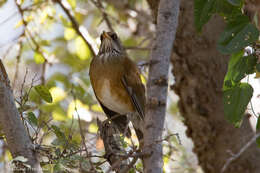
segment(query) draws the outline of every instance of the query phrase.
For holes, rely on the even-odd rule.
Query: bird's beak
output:
[[[102,36],[104,38],[111,40],[112,38],[106,33],[108,32],[103,31]]]

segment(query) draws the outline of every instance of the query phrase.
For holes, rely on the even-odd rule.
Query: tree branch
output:
[[[31,168],[29,172],[42,172],[39,161],[37,160],[36,153],[34,153],[33,149],[33,145],[30,139],[29,135],[26,131],[24,126],[19,116],[18,110],[17,109],[15,105],[14,98],[8,77],[8,76],[3,65],[1,59],[0,61],[0,116],[0,123],[5,135],[8,146],[9,149],[13,157],[14,158],[18,156],[22,156],[28,159],[28,161],[24,163],[31,165],[32,170]]]
[[[75,18],[74,18],[69,10],[70,9],[67,9],[61,1],[62,0],[56,0],[54,1],[58,3],[56,4],[60,4],[59,5],[63,10],[66,14],[70,20],[72,24],[72,26],[75,30],[77,34],[81,37],[88,46],[93,56],[94,54],[94,57],[97,53],[97,48],[93,47],[88,40],[82,31],[82,30]]]
[[[99,128],[100,134],[100,136],[103,141],[105,149],[105,157],[108,161],[111,166],[111,168],[107,171],[109,172],[113,170],[117,173],[121,173],[121,170],[124,170],[128,168],[127,159],[120,156],[121,155],[125,153],[124,149],[123,148],[121,143],[120,145],[120,136],[116,129],[112,124],[107,121],[102,122],[98,119],[97,118],[97,123]]]
[[[149,68],[149,74],[147,86],[147,103],[145,120],[144,139],[144,146],[143,150],[149,154],[149,150],[153,155],[144,158],[144,173],[163,173],[162,146],[161,142],[156,142],[162,140],[162,135],[165,117],[168,82],[168,78],[170,59],[175,38],[175,34],[177,29],[180,0],[161,0],[159,4],[158,14],[157,19],[157,25],[156,38],[153,47],[151,51],[151,57],[150,62],[157,62],[155,63],[150,63]]]
[[[260,132],[256,134],[240,149],[238,153],[234,154],[231,155],[233,156],[229,158],[225,163],[221,170],[221,173],[224,173],[227,169],[230,164],[241,156],[252,144],[256,142],[256,139],[260,137]]]

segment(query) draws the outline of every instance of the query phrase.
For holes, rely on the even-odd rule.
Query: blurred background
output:
[[[153,17],[146,0],[66,0],[62,1],[56,0],[0,0],[0,57],[5,65],[14,93],[18,109],[24,119],[24,123],[34,143],[41,145],[51,152],[42,152],[41,157],[44,172],[79,172],[78,165],[82,165],[87,170],[90,164],[95,164],[99,172],[104,172],[109,169],[109,165],[103,157],[94,157],[89,161],[81,157],[82,140],[78,122],[78,115],[81,120],[88,150],[94,155],[102,156],[104,152],[104,146],[97,132],[98,130],[96,119],[105,120],[105,116],[95,98],[90,84],[88,72],[91,59],[94,53],[97,53],[100,42],[100,34],[104,31],[114,30],[119,36],[130,58],[138,64],[142,72],[142,81],[146,84],[147,70],[145,63],[149,57],[149,52],[154,38],[155,28]],[[182,124],[183,118],[179,113],[177,104],[178,98],[171,90],[168,95],[167,112],[164,134],[165,138],[164,145],[164,171],[168,173],[172,172],[179,173],[189,173],[202,172],[198,165],[196,156],[192,152],[193,142],[185,136],[186,127]],[[12,158],[4,139],[2,139],[0,153],[0,172],[10,172]],[[40,84],[44,85],[49,91],[53,99],[51,103],[44,101],[33,87]],[[141,165],[139,160],[134,171],[139,172]],[[174,77],[169,72],[171,86],[174,82]],[[132,140],[136,143],[136,137],[133,132]],[[67,155],[63,153],[69,152],[74,154]],[[128,144],[130,140],[122,139]]]

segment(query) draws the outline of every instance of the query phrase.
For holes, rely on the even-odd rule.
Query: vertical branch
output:
[[[159,4],[158,14],[157,19],[157,25],[156,38],[153,47],[151,51],[151,56],[149,68],[149,74],[147,86],[147,104],[145,120],[144,141],[144,151],[151,153],[151,156],[144,158],[144,173],[163,173],[162,146],[161,142],[165,116],[166,108],[166,104],[168,84],[168,76],[171,53],[172,53],[173,43],[175,39],[175,34],[177,29],[180,0],[161,0]]]
[[[33,150],[33,145],[31,141],[19,116],[18,110],[17,109],[15,105],[14,98],[8,77],[4,67],[1,60],[0,61],[0,116],[0,123],[5,135],[8,146],[9,149],[13,157],[14,158],[18,156],[22,156],[28,159],[29,160],[25,163],[30,165],[32,169],[31,170],[26,172],[42,172],[40,165],[40,164],[37,159],[36,155]]]

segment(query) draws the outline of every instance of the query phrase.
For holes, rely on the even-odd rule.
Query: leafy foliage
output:
[[[242,121],[243,115],[251,98],[253,94],[253,89],[249,84],[245,83],[240,83],[228,89],[224,90],[223,96],[224,98],[224,112],[228,121],[232,123],[237,127],[239,127]]]
[[[46,102],[51,103],[52,103],[52,99],[53,100],[51,95],[49,91],[45,86],[41,85],[38,85],[34,87],[34,88],[38,94],[39,94],[41,98],[45,100]]]
[[[224,17],[224,18],[227,23],[226,27],[221,35],[217,44],[217,47],[220,52],[224,54],[231,54],[231,57],[229,61],[228,70],[225,77],[224,81],[223,90],[223,94],[224,110],[227,120],[232,123],[237,127],[239,127],[242,121],[244,113],[251,98],[253,94],[253,88],[248,84],[239,82],[246,76],[255,72],[258,73],[256,70],[260,70],[254,48],[252,53],[248,54],[245,54],[244,49],[248,46],[253,47],[256,43],[258,41],[259,33],[258,29],[256,27],[243,12],[242,8],[244,1],[240,0],[220,0],[204,1],[196,0],[195,3],[195,25],[197,30],[201,31],[202,26],[207,23],[207,22],[213,14],[213,13],[217,13]]]

